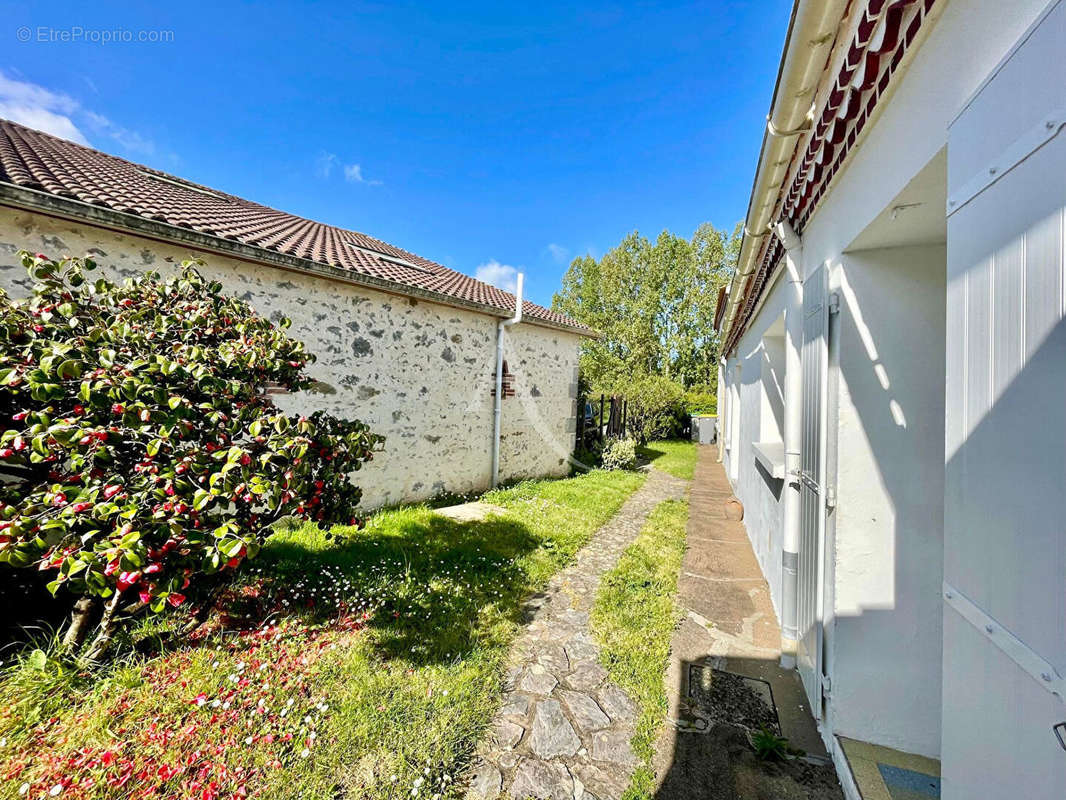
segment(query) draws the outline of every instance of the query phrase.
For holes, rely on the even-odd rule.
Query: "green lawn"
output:
[[[676,477],[687,480],[692,480],[697,456],[697,445],[689,440],[679,439],[651,441],[647,445],[638,447],[638,456],[649,460],[655,467]]]
[[[632,744],[641,763],[623,800],[651,800],[655,778],[651,766],[655,740],[667,710],[667,700],[663,681],[672,634],[679,619],[679,608],[675,599],[679,572],[685,545],[688,504],[684,501],[665,501],[653,511],[639,536],[624,552],[617,565],[605,575],[596,598],[592,615],[593,631],[601,646],[601,658],[612,680],[624,688],[639,704],[640,714]]]
[[[520,601],[558,571],[644,480],[643,474],[598,471],[566,480],[529,482],[487,494],[483,499],[508,509],[505,515],[479,523],[455,524],[423,506],[384,511],[371,517],[363,530],[343,529],[351,538],[331,539],[309,527],[278,532],[199,634],[147,655],[131,655],[92,674],[65,667],[39,650],[4,665],[0,696],[0,797],[125,798],[399,798],[460,796],[455,784],[498,704],[503,660],[520,623]],[[153,623],[157,633],[176,623],[172,617]]]

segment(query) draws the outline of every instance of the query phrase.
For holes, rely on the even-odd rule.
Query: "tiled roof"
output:
[[[187,229],[211,236],[349,271],[396,284],[396,291],[408,288],[436,294],[505,311],[514,310],[514,296],[488,284],[358,232],[342,229],[289,214],[163,173],[0,118],[0,181]],[[523,316],[588,333],[588,329],[564,315],[527,301],[523,305]]]

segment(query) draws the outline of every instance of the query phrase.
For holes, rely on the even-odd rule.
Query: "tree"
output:
[[[712,325],[718,292],[725,285],[739,253],[741,225],[729,235],[704,222],[689,241],[664,230],[653,244],[635,231],[598,261],[587,255],[573,261],[563,279],[563,287],[554,297],[552,307],[597,330],[602,336],[582,344],[581,371],[596,391],[617,392],[636,375],[663,375],[685,386],[716,385],[718,341]]]
[[[299,418],[279,412],[265,390],[272,385],[296,392],[312,384],[303,371],[314,358],[284,332],[288,321],[275,325],[198,273],[196,262],[185,262],[180,275],[164,281],[154,272],[120,285],[86,275],[96,266],[91,259],[54,260],[22,252],[22,260],[35,282],[30,298],[15,302],[0,290],[0,420],[8,423],[0,438],[0,563],[53,573],[48,589],[77,598],[65,641],[72,647],[82,644],[97,603],[103,603],[99,628],[87,656],[98,659],[112,640],[124,599],[157,612],[185,603],[187,586],[202,576],[233,570],[257,553],[275,521],[291,514],[323,525],[351,521],[362,492],[349,480],[383,440],[360,422],[339,420],[321,412]]]

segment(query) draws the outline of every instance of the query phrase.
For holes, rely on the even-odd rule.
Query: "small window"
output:
[[[222,200],[230,200],[226,196],[185,181],[145,170],[137,171],[143,176],[153,180],[175,186],[207,196]]]
[[[785,336],[769,332],[762,338],[760,374],[759,440],[764,442],[779,441],[783,439],[785,368]]]
[[[510,371],[506,360],[504,360],[502,374],[502,393],[504,399],[515,396],[515,390],[513,387],[514,376]],[[492,385],[490,393],[492,397],[495,397],[496,373],[492,373]]]
[[[395,264],[419,271],[430,275],[435,274],[432,270],[414,263],[405,259],[394,256],[356,244],[354,241],[344,241],[348,246],[365,254],[387,262]]]

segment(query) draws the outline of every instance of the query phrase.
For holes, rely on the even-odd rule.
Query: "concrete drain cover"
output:
[[[483,521],[492,515],[505,515],[508,510],[502,507],[482,502],[472,502],[463,504],[435,509],[435,513],[462,523]]]
[[[741,726],[753,731],[766,727],[780,735],[780,725],[771,687],[768,682],[698,664],[691,664],[688,673],[688,695],[690,709],[699,717],[714,722],[721,722]]]

